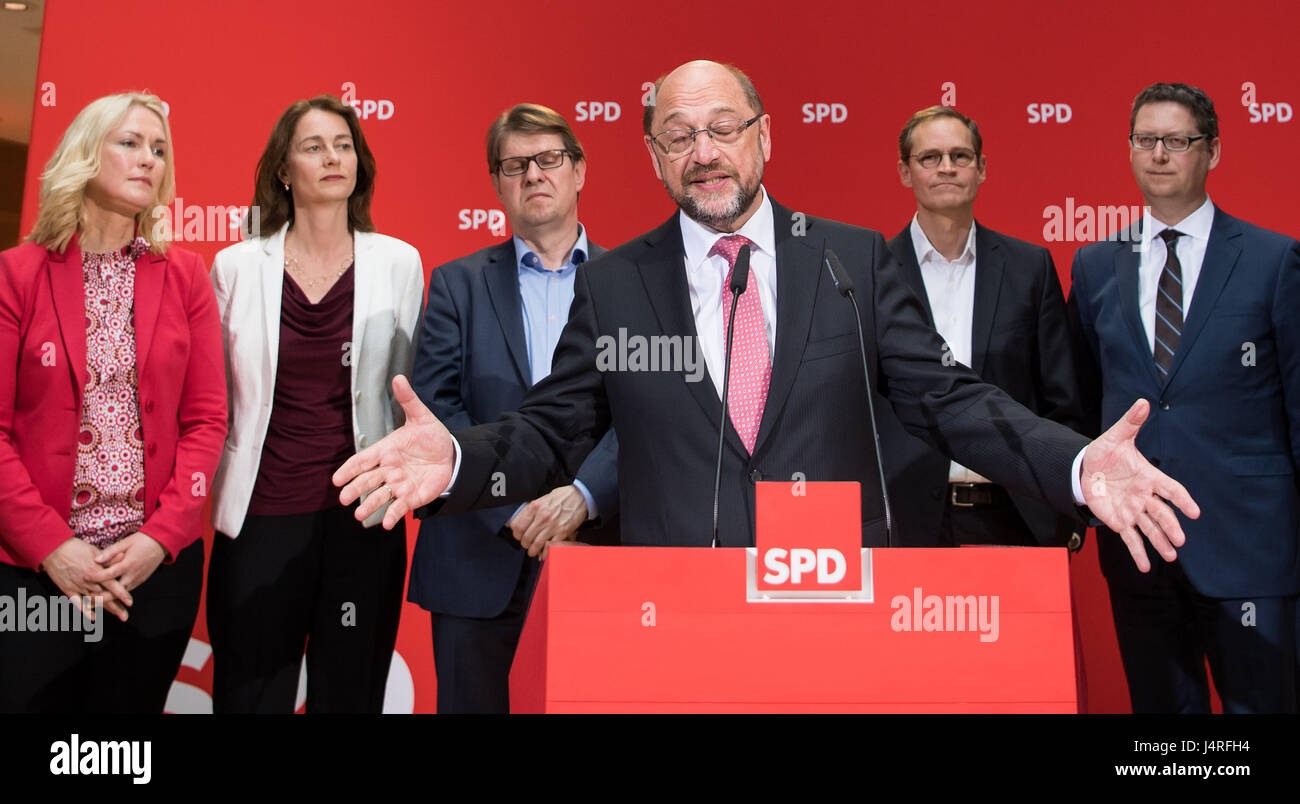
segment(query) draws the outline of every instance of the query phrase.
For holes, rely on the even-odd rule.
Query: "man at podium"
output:
[[[344,505],[377,488],[357,509],[362,517],[391,499],[384,525],[395,525],[407,511],[433,503],[446,514],[528,500],[569,480],[612,423],[619,435],[619,490],[623,544],[705,546],[715,543],[710,525],[719,422],[724,426],[717,545],[753,545],[755,483],[763,479],[856,480],[862,485],[863,546],[884,544],[884,515],[854,307],[838,295],[824,266],[829,250],[838,254],[863,301],[861,319],[872,382],[908,429],[954,459],[1013,491],[1044,499],[1060,512],[1077,516],[1082,504],[1123,536],[1139,569],[1150,569],[1143,534],[1165,561],[1173,560],[1184,536],[1171,504],[1192,518],[1200,512],[1184,488],[1145,462],[1133,443],[1150,406],[1141,400],[1096,442],[1033,414],[962,365],[943,360],[943,342],[926,320],[921,302],[903,282],[880,233],[793,211],[774,201],[761,182],[771,151],[773,125],[752,82],[737,68],[699,60],[684,64],[658,81],[643,119],[644,143],[656,174],[678,208],[664,224],[579,268],[568,325],[559,340],[550,376],[532,388],[517,411],[453,435],[415,399],[404,377],[393,383],[408,418],[402,429],[351,458],[335,475]],[[752,258],[732,315],[732,271],[745,246]],[[721,391],[728,325],[734,330],[725,421]],[[649,359],[701,354],[708,372],[692,372],[683,360]]]

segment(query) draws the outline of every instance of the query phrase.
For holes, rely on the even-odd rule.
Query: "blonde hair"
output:
[[[168,147],[164,162],[164,172],[153,203],[135,216],[135,233],[150,242],[150,252],[164,255],[172,235],[165,210],[175,197],[175,177],[170,128],[162,101],[156,95],[130,92],[101,97],[83,108],[69,126],[41,176],[38,217],[27,240],[51,250],[63,251],[74,234],[85,226],[85,192],[88,182],[100,173],[100,150],[108,135],[121,124],[133,106],[140,106],[156,114],[162,123]]]

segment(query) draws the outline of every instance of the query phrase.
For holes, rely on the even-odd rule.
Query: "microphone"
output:
[[[733,295],[733,309],[736,304],[739,296],[743,294],[747,288],[751,253],[750,245],[741,245],[738,251],[734,270],[733,270],[729,289]]]
[[[831,274],[836,290],[843,296],[847,297],[854,292],[854,285],[851,278],[833,250],[827,249],[825,253],[825,263]]]
[[[747,288],[751,255],[750,245],[746,244],[739,248],[729,284],[729,288],[733,297],[726,335],[723,384],[721,398],[722,410],[719,428],[713,500],[713,548],[718,546],[720,484],[725,427],[729,413],[728,406],[730,363],[732,352],[735,318],[739,298]]]
[[[886,529],[886,547],[892,547],[892,517],[879,433],[874,409],[872,388],[867,363],[867,355],[859,310],[852,279],[833,250],[827,248],[824,252],[824,262],[840,295],[849,299],[854,309],[854,320],[858,332],[864,379],[867,392],[866,396],[881,487]]]

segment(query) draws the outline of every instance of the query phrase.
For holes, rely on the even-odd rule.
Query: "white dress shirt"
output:
[[[935,327],[945,342],[953,359],[968,367],[972,365],[973,353],[973,317],[975,296],[976,256],[976,225],[972,222],[963,251],[955,260],[949,261],[931,244],[914,214],[910,227],[910,234],[934,320]],[[949,483],[990,483],[988,479],[952,460],[949,471]]]
[[[1183,295],[1180,301],[1185,322],[1205,255],[1214,215],[1214,208],[1208,196],[1203,204],[1184,219],[1174,224],[1166,224],[1153,218],[1148,210],[1141,220],[1141,253],[1139,271],[1139,314],[1152,354],[1154,350],[1156,303],[1160,278],[1166,262],[1167,248],[1159,236],[1165,229],[1175,229],[1182,234],[1175,242],[1175,250],[1180,264]]]
[[[720,255],[708,256],[714,244],[729,233],[717,232],[680,213],[678,217],[684,245],[684,260],[694,320],[696,325],[698,353],[703,356],[716,390],[721,398],[725,352],[725,333],[723,323],[723,298],[722,287],[729,269],[726,259]],[[763,315],[770,363],[774,351],[776,328],[776,283],[774,215],[769,196],[760,186],[763,197],[760,207],[735,234],[744,236],[753,242],[750,267],[753,274],[751,286],[746,289],[747,294],[757,285]]]
[[[1164,242],[1154,243],[1155,238],[1166,229],[1173,228],[1182,234],[1175,243],[1175,250],[1180,262],[1183,292],[1182,302],[1185,320],[1204,258],[1214,215],[1214,208],[1208,196],[1198,209],[1179,222],[1169,225],[1154,219],[1148,210],[1141,220],[1141,252],[1139,268],[1139,315],[1147,337],[1149,349],[1154,356],[1154,334],[1156,299],[1160,275],[1163,271],[1167,253]],[[1072,472],[1072,487],[1077,504],[1084,504],[1081,480],[1081,466],[1085,448],[1074,460]]]

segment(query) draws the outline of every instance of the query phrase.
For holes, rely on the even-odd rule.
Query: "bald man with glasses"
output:
[[[508,498],[522,501],[580,466],[610,426],[618,429],[622,542],[636,545],[752,547],[756,484],[766,479],[848,480],[860,483],[863,546],[882,545],[886,532],[860,347],[864,339],[873,383],[912,431],[1008,487],[1042,497],[1067,516],[1083,505],[1123,533],[1136,563],[1146,569],[1145,539],[1156,545],[1162,559],[1173,560],[1184,537],[1170,506],[1197,517],[1196,501],[1138,454],[1133,440],[1146,417],[1146,404],[1136,404],[1124,420],[1093,441],[1032,413],[958,363],[942,363],[942,340],[924,318],[918,298],[902,283],[880,233],[797,212],[776,203],[763,186],[764,167],[771,155],[772,123],[751,80],[735,66],[694,60],[655,82],[655,102],[643,114],[643,145],[677,210],[662,225],[627,242],[579,270],[572,313],[556,350],[554,371],[528,394],[520,408],[492,423],[450,432],[398,377],[393,391],[408,416],[402,429],[353,456],[333,476],[344,505],[359,499],[362,491],[383,490],[361,501],[355,515],[364,516],[388,502],[384,525],[392,527],[406,510],[432,504],[448,515],[494,503],[494,477],[509,480]],[[631,337],[698,343],[708,369],[706,378],[684,371],[617,368],[597,357],[607,344]],[[854,307],[837,292],[826,268],[834,251],[864,304]],[[709,526],[720,428],[723,442],[716,532]],[[728,329],[734,331],[729,394],[722,390]]]

